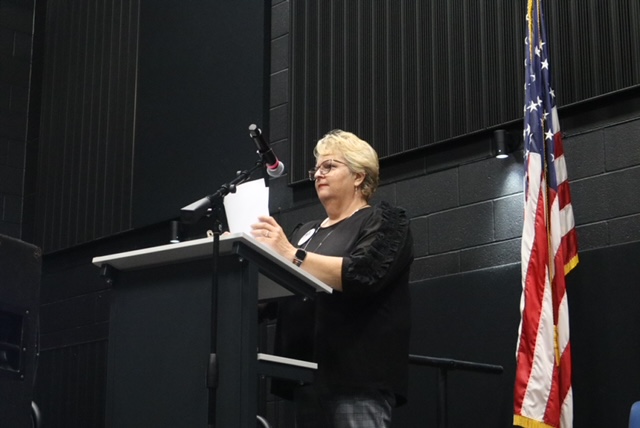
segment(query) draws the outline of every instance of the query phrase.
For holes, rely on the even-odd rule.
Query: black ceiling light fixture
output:
[[[495,157],[500,159],[504,159],[508,157],[510,153],[514,152],[515,146],[515,141],[510,133],[503,129],[499,129],[494,131],[492,141],[492,152]]]

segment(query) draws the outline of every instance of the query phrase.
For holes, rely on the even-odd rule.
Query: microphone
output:
[[[282,175],[285,167],[283,163],[279,161],[268,143],[264,138],[260,129],[254,124],[249,125],[249,132],[257,147],[258,151],[266,165],[268,174],[272,177],[278,177]]]

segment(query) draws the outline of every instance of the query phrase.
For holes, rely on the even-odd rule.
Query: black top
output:
[[[276,353],[283,356],[318,362],[315,384],[327,387],[371,387],[395,392],[397,404],[406,402],[410,324],[409,268],[413,260],[412,241],[408,220],[403,210],[381,202],[378,206],[361,209],[348,218],[329,227],[321,228],[319,221],[307,223],[298,229],[291,238],[292,244],[318,254],[343,257],[342,280],[343,292],[335,291],[331,294],[319,293],[315,301],[304,301],[299,297],[288,298],[280,302],[276,338]],[[274,382],[273,392],[286,398],[291,398],[291,392],[284,383]],[[301,240],[305,234],[312,234],[310,238]]]

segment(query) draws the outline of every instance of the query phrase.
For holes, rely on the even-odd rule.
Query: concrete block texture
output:
[[[455,168],[449,170],[438,172],[433,174],[427,175],[397,183],[397,203],[406,209],[408,214],[411,218],[444,210],[459,206],[458,177],[458,170]]]
[[[612,219],[640,213],[640,175],[640,165],[630,168],[571,182],[572,202],[575,220],[577,225]]]
[[[640,119],[635,120],[619,124],[605,129],[604,134],[605,162],[607,171],[611,171],[636,165],[640,165]]]
[[[434,254],[441,253],[493,242],[494,238],[493,223],[493,203],[490,201],[437,213],[429,217],[429,253]]]

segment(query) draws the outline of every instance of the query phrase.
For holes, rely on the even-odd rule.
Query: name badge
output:
[[[317,231],[317,229],[311,229],[305,233],[300,239],[298,242],[298,247],[300,247],[303,245],[312,238],[312,237]]]

